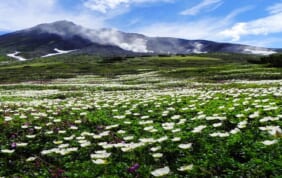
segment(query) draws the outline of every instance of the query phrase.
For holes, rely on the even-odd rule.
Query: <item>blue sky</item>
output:
[[[114,28],[122,31],[142,33],[151,36],[162,36],[175,37],[189,39],[203,39],[224,42],[240,43],[267,47],[282,48],[282,0],[41,0],[0,0],[0,33],[12,31],[30,27],[40,23],[51,22],[59,20],[69,20],[81,25],[91,28]]]

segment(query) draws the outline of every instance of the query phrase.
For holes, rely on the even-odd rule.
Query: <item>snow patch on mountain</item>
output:
[[[16,51],[13,53],[7,54],[7,56],[18,60],[21,61],[25,61],[29,59],[26,59],[20,56],[17,55],[21,53],[21,52]]]
[[[56,48],[53,50],[57,52],[55,53],[50,53],[43,56],[40,56],[43,58],[57,55],[66,54],[74,51],[76,50],[60,50]]]

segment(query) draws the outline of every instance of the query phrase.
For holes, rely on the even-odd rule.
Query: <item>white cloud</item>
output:
[[[224,19],[216,18],[212,18],[214,19],[209,19],[194,21],[192,21],[188,23],[162,23],[156,24],[138,29],[137,32],[153,37],[172,37],[184,39],[195,40],[201,40],[222,41],[228,42],[231,40],[220,34],[220,32],[230,26],[230,21],[228,21]]]
[[[202,39],[215,41],[230,42],[230,40],[237,43],[246,44],[257,46],[263,46],[268,47],[275,43],[277,43],[281,40],[271,37],[266,38],[262,36],[272,33],[277,33],[282,32],[282,25],[280,22],[282,18],[282,13],[277,14],[273,15],[263,18],[255,20],[254,21],[234,23],[236,17],[241,14],[253,8],[252,6],[247,6],[236,9],[228,14],[224,17],[211,18],[207,19],[208,18],[188,22],[170,23],[171,22],[163,23],[157,23],[134,30],[140,33],[150,36],[157,37],[174,37],[188,39]],[[260,35],[254,38],[248,35]],[[244,36],[246,38],[241,38]]]
[[[269,34],[282,32],[282,25],[281,21],[282,17],[282,12],[280,13],[274,14],[266,17],[257,19],[252,21],[245,22],[241,22],[237,23],[230,28],[223,30],[220,34],[227,38],[231,38],[234,41],[238,41],[240,40],[242,36],[253,35],[267,35]]]
[[[162,2],[172,2],[175,0],[86,0],[77,2],[75,6],[70,9],[70,7],[66,7],[61,0],[8,0],[6,1],[2,0],[0,4],[0,18],[0,31],[11,31],[18,30],[26,28],[42,23],[47,23],[56,21],[61,20],[67,20],[72,21],[78,24],[91,28],[100,28],[110,26],[107,24],[107,20],[115,18],[117,15],[125,13],[129,10],[132,5],[140,4],[145,5],[149,3]],[[94,11],[107,12],[100,14]]]
[[[188,39],[202,39],[218,41],[225,41],[226,37],[221,34],[222,30],[223,31],[232,25],[235,17],[251,9],[248,5],[247,7],[243,7],[236,9],[228,14],[224,17],[218,17],[201,19],[188,22],[170,23],[159,23],[153,24],[149,26],[145,26],[136,30],[137,32],[145,34],[151,36],[161,36],[174,37]]]
[[[84,3],[85,7],[86,7],[92,10],[97,11],[104,13],[106,13],[108,10],[117,8],[120,5],[124,4],[125,5],[129,5],[127,4],[131,1],[129,0],[89,0]]]
[[[109,11],[118,9],[119,7],[126,8],[130,7],[131,5],[138,4],[148,3],[163,2],[171,2],[174,0],[88,0],[84,2],[84,6],[94,11],[97,11],[101,13],[106,13]]]
[[[208,10],[214,10],[219,7],[222,3],[222,0],[203,0],[203,1],[193,7],[190,8],[185,10],[180,13],[182,15],[196,15],[200,12],[205,9],[210,8],[212,7],[213,8]]]
[[[252,7],[254,6],[246,6],[244,7],[243,7],[236,9],[232,11],[228,14],[227,15],[225,18],[227,20],[231,20],[237,16],[254,8]]]
[[[282,3],[276,3],[278,4],[274,4],[274,5],[267,8],[267,10],[270,14],[274,14],[281,13],[282,11]]]
[[[104,21],[103,17],[94,16],[93,14],[83,9],[75,13],[62,9],[59,4],[60,0],[27,0],[8,0],[10,1],[1,2],[0,5],[0,21],[0,31],[12,31],[30,27],[41,23],[45,23],[52,22],[60,20],[69,20],[74,22],[88,27],[93,27],[98,28],[104,26]]]

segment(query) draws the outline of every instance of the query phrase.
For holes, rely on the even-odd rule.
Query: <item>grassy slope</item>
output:
[[[8,61],[15,61],[15,60],[4,55],[0,55],[0,66],[2,62],[3,63],[4,63]]]
[[[8,64],[4,64],[0,65],[0,83],[10,83],[35,80],[38,81],[46,81],[57,78],[67,78],[74,77],[78,75],[94,74],[109,77],[114,77],[115,75],[141,73],[143,69],[155,71],[158,71],[162,74],[169,77],[192,78],[203,81],[216,81],[228,79],[282,79],[282,70],[277,68],[271,68],[264,65],[251,64],[247,63],[247,60],[255,58],[254,56],[219,54],[210,54],[210,57],[206,55],[196,56],[184,56],[162,57],[145,57],[131,58],[124,60],[115,61],[111,60],[104,60],[98,57],[83,55],[67,55],[41,59],[36,59],[32,61],[20,62],[16,62]]]

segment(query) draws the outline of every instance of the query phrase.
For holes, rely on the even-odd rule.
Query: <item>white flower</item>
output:
[[[85,140],[85,137],[83,136],[78,136],[80,137],[76,137],[76,140]]]
[[[91,154],[91,156],[92,160],[93,158],[98,159],[108,158],[111,154],[112,153],[102,152],[97,152],[99,153],[96,152],[95,154]]]
[[[127,116],[123,115],[119,115],[121,116],[113,116],[113,118],[118,119],[123,119]]]
[[[152,175],[156,177],[159,177],[169,174],[170,170],[170,168],[166,166],[167,167],[157,169],[151,172]]]
[[[145,143],[154,143],[157,141],[153,138],[140,138],[140,140],[139,138],[140,142]]]
[[[272,121],[276,121],[280,119],[277,117],[272,117],[268,116],[266,117],[265,117],[259,120],[259,122],[263,122]]]
[[[213,127],[218,127],[222,126],[222,123],[215,123],[214,122]]]
[[[46,155],[54,152],[54,150],[45,150],[41,151],[42,156],[43,155]]]
[[[193,143],[189,143],[185,144],[179,144],[178,147],[182,149],[187,149],[191,148],[192,144]]]
[[[116,133],[121,134],[123,134],[127,132],[123,130],[120,130]]]
[[[150,117],[148,116],[141,116],[141,119],[148,119]]]
[[[228,137],[230,134],[227,132],[224,133],[216,132],[214,133],[208,134],[212,137]]]
[[[123,121],[125,122],[123,123],[128,125],[132,123],[133,122],[127,121]]]
[[[160,143],[169,139],[167,138],[169,137],[165,136],[160,138],[156,141],[158,141]]]
[[[69,146],[69,144],[62,144],[57,147],[59,148],[65,148]]]
[[[161,153],[155,153],[151,155],[155,158],[160,158],[164,155]]]
[[[82,131],[81,136],[93,136],[95,134],[88,132],[83,132]]]
[[[134,139],[134,136],[127,136],[123,138],[126,142],[127,141]]]
[[[248,122],[246,121],[248,120],[245,120],[240,122],[237,124],[238,129],[239,128],[245,128]]]
[[[113,125],[110,125],[105,127],[106,130],[110,130],[110,129],[119,127],[119,125],[117,124]]]
[[[74,123],[79,124],[83,122],[80,120],[75,120]]]
[[[244,117],[244,114],[237,114],[236,116],[237,118],[241,118]]]
[[[271,130],[270,128],[269,132],[268,130],[269,134],[276,136],[276,137],[281,136],[282,136],[282,131],[280,127],[278,126],[273,126]]]
[[[28,116],[22,115],[20,115],[20,119],[26,119],[27,117]]]
[[[265,145],[270,145],[274,144],[278,142],[277,140],[266,140],[261,143]]]
[[[28,145],[28,143],[16,143],[16,146],[19,147],[24,147]]]
[[[241,131],[240,130],[239,128],[234,128],[236,129],[232,129],[230,132],[231,134],[235,134]]]
[[[177,142],[181,140],[181,138],[179,137],[175,137],[171,140],[174,142]]]
[[[57,122],[55,123],[61,122],[61,119],[54,119],[53,122]]]
[[[158,147],[152,147],[150,150],[153,152],[155,152],[161,149],[161,146],[156,146]]]
[[[87,147],[91,145],[91,142],[87,141],[85,142],[80,144],[81,147]]]
[[[3,149],[1,151],[2,153],[6,153],[9,154],[14,153],[15,150]]]
[[[10,121],[12,120],[12,117],[6,116],[4,121],[7,121],[5,122]]]
[[[193,169],[193,164],[188,165],[182,166],[176,170],[180,171],[188,171]]]
[[[73,130],[77,130],[79,128],[75,126],[71,126],[70,129]]]
[[[80,116],[84,116],[87,115],[87,112],[84,112],[80,113]]]
[[[63,134],[66,133],[66,130],[59,130],[58,132],[59,134]]]
[[[175,115],[170,118],[173,120],[181,119],[179,118],[182,116],[179,115]]]
[[[93,163],[98,164],[108,164],[107,160],[101,159],[95,159],[97,160],[92,160]]]
[[[35,135],[26,135],[27,138],[35,138],[37,136]]]
[[[63,143],[63,141],[53,141],[54,144],[59,145]]]
[[[178,125],[182,125],[188,120],[184,119],[180,119],[178,123],[176,124]]]
[[[175,123],[173,122],[169,122],[167,123],[163,123],[162,126],[164,129],[165,130],[172,130],[174,127]]]
[[[154,129],[149,130],[148,132],[154,133],[159,131],[158,130],[154,128]]]
[[[95,139],[99,139],[103,137],[100,135],[95,135],[94,133],[93,138]]]
[[[29,127],[28,125],[22,125],[21,128],[25,129]]]
[[[109,131],[105,131],[99,134],[99,135],[103,137],[106,136],[108,136],[110,132]]]
[[[65,140],[69,141],[74,139],[75,136],[73,135],[69,137],[64,137],[64,141]]]
[[[35,128],[34,126],[35,130],[41,130],[43,128],[39,126],[35,126]]]
[[[128,152],[134,150],[134,149],[139,147],[144,146],[144,143],[128,143],[130,144],[126,144],[122,145],[121,151],[122,150],[124,152]]]
[[[152,126],[147,126],[149,127],[145,127],[144,130],[147,131],[153,130],[155,128]]]
[[[45,133],[46,135],[50,135],[54,133],[53,131],[46,131]]]
[[[172,130],[172,133],[180,132],[182,130],[179,128]]]
[[[37,159],[37,157],[30,157],[25,160],[28,162],[29,162],[33,161]]]
[[[259,117],[259,112],[256,112],[250,115],[249,114],[249,118],[253,119]]]
[[[197,127],[195,127],[192,131],[192,133],[200,133],[203,129],[207,127],[206,125],[201,125]]]

